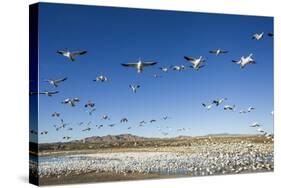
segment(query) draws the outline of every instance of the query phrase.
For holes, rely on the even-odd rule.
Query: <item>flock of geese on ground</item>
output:
[[[121,64],[122,66],[130,68],[136,69],[137,73],[141,73],[145,68],[153,66],[157,64],[155,61],[145,62],[140,59],[135,63],[131,63]],[[195,58],[190,56],[184,56],[184,59],[191,64],[189,67],[197,71],[205,66],[206,59],[201,56],[199,58]],[[245,66],[252,64],[257,64],[253,57],[252,53],[247,56],[243,56],[236,60],[232,60],[232,62],[240,66],[241,69],[245,68]],[[88,51],[76,51],[72,52],[66,49],[65,51],[61,50],[56,52],[65,57],[71,61],[71,62],[75,61],[77,56],[85,55]],[[61,129],[66,129],[69,131],[73,131],[73,128],[68,126],[70,123],[65,123],[63,119],[59,117],[62,115],[58,112],[55,112],[50,115],[55,118],[60,118],[60,122],[58,125],[54,125],[55,130],[58,131]],[[210,110],[214,106],[218,107],[227,101],[227,98],[222,98],[213,100],[210,104],[202,103],[202,105],[206,110]],[[160,71],[166,73],[171,70],[180,72],[186,69],[186,65],[173,65],[169,67],[159,67]],[[69,78],[65,77],[60,79],[48,79],[44,81],[56,88]],[[67,98],[60,102],[62,103],[60,104],[69,105],[74,108],[80,101],[80,98]],[[36,91],[30,91],[30,95],[44,95],[50,97],[59,93],[59,91],[49,91],[45,90],[40,92]],[[91,116],[96,110],[95,103],[90,100],[83,106],[88,110],[86,112]],[[273,135],[268,133],[261,128],[262,125],[256,122],[249,126],[252,127],[258,128],[257,131],[263,135],[269,138],[273,138]],[[80,126],[86,125],[87,126],[80,131],[84,132],[87,131],[91,131],[93,128],[89,126],[93,123],[91,121],[87,122],[80,122],[76,124]],[[228,51],[219,48],[214,50],[211,50],[208,52],[217,56],[228,53]],[[167,136],[172,129],[172,128],[167,126],[166,128],[157,127],[163,136]],[[99,75],[92,81],[97,82],[107,82],[108,78],[104,75]],[[156,119],[152,119],[148,121],[144,120],[140,121],[138,127],[141,127],[147,124],[151,124],[156,122]],[[264,32],[260,33],[255,33],[251,38],[258,41],[264,38]],[[224,105],[223,108],[226,111],[235,111],[237,105]],[[133,93],[137,93],[137,90],[142,86],[130,84],[129,87]],[[239,113],[244,114],[252,112],[255,108],[250,106],[248,109],[240,110]],[[124,124],[128,122],[128,118],[125,117],[120,120],[119,124]],[[188,131],[191,129],[182,127],[175,130],[178,132],[184,131]],[[100,118],[103,120],[110,120],[110,117],[108,115],[104,115]],[[72,137],[66,135],[61,138],[64,140],[70,140]],[[39,134],[44,135],[48,134],[48,130],[42,130]],[[102,129],[105,125],[102,124],[94,126],[98,129]],[[30,133],[33,134],[38,135],[38,133],[36,130],[30,130]],[[165,116],[160,119],[165,121],[171,117]],[[157,78],[161,77],[158,74],[154,74],[152,77]],[[109,127],[114,127],[116,123],[106,125]],[[273,37],[273,33],[267,33],[267,36]],[[132,129],[132,126],[127,127],[128,130]],[[273,116],[273,111],[271,113]]]

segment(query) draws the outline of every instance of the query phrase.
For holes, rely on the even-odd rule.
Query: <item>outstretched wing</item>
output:
[[[87,53],[87,51],[76,51],[71,53],[73,57],[80,55],[83,55]]]
[[[141,64],[145,67],[146,66],[152,66],[158,63],[156,62],[146,62]]]
[[[212,50],[208,52],[211,53],[216,54],[218,52],[216,50]]]
[[[191,57],[185,56],[184,55],[184,59],[186,59],[188,61],[194,61],[195,59]]]
[[[226,50],[221,50],[220,53],[228,53],[228,51]]]
[[[63,55],[67,52],[65,51],[57,51],[58,54]]]
[[[137,63],[129,63],[125,64],[121,64],[122,66],[129,67],[135,67],[133,68],[137,67]]]
[[[64,78],[56,80],[54,81],[58,83],[59,83],[67,80],[67,77]]]

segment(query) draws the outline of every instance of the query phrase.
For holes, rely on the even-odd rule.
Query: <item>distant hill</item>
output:
[[[107,143],[114,142],[126,142],[137,141],[141,141],[154,139],[156,138],[152,138],[142,137],[130,134],[122,134],[118,135],[114,135],[98,136],[94,136],[85,138],[81,140],[72,141],[75,142],[84,142],[88,143],[99,142],[109,142]]]

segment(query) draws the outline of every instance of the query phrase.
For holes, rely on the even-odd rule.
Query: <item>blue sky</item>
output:
[[[39,90],[59,90],[59,94],[53,97],[39,96],[39,131],[48,130],[49,134],[40,136],[39,142],[49,142],[62,141],[63,136],[71,136],[74,140],[90,136],[97,136],[128,133],[148,137],[163,137],[157,127],[170,127],[169,136],[188,135],[200,135],[220,133],[228,133],[255,134],[257,130],[248,126],[256,121],[264,125],[265,130],[273,133],[273,117],[269,114],[273,109],[273,39],[267,36],[259,41],[251,40],[252,33],[273,32],[273,18],[269,17],[245,16],[150,10],[103,7],[54,4],[42,3],[40,7],[39,22]],[[188,69],[182,72],[176,72],[162,73],[158,67],[174,65],[191,65],[182,57],[186,55],[196,57],[202,56],[207,58],[206,66],[198,71]],[[209,103],[214,99],[228,97],[226,104],[235,104],[237,108],[236,112],[229,112],[223,111],[222,106],[207,111],[202,107],[201,102]],[[137,74],[136,70],[122,67],[120,63],[128,63],[137,61],[140,56],[145,61],[158,61],[157,65],[145,69],[143,73]],[[63,50],[67,48],[73,51],[87,49],[88,53],[71,62],[56,53],[57,50]],[[246,56],[253,52],[257,64],[248,66],[242,70],[236,65],[231,63],[231,59],[239,59],[242,55]],[[55,111],[60,112],[65,122],[70,123],[69,127],[73,127],[74,131],[61,130],[57,132],[52,126],[60,121],[50,115]],[[68,76],[68,80],[55,89],[42,80],[51,78],[56,79]],[[89,100],[95,101],[97,111],[90,117],[85,111],[84,104]],[[82,100],[76,107],[61,104],[62,99],[78,97]],[[229,53],[217,57],[208,52],[217,48],[227,49]],[[77,126],[80,121],[86,122],[91,121],[93,130],[89,132],[84,132],[80,130],[88,126]],[[110,80],[106,83],[98,83],[91,81],[97,76],[103,74]],[[156,123],[137,128],[138,121],[156,119]],[[97,129],[93,127],[98,124],[106,124],[117,123],[116,127]],[[238,114],[239,110],[248,108],[253,105],[257,110],[247,114]],[[142,86],[135,95],[130,89],[128,84],[138,84]],[[111,118],[110,122],[100,119],[103,114],[108,114]],[[126,124],[119,124],[120,119],[126,116],[130,121]],[[177,128],[191,128],[188,132],[176,132]],[[163,76],[157,80],[151,76],[156,73]],[[160,119],[166,115],[172,118],[165,121]],[[126,128],[130,126],[134,127],[130,131]]]

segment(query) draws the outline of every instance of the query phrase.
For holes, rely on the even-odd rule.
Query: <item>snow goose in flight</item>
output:
[[[262,39],[264,34],[264,32],[260,33],[254,33],[256,34],[252,35],[252,39],[254,39],[258,41]]]
[[[249,126],[251,127],[261,127],[262,125],[257,122],[255,122],[251,125]]]
[[[127,123],[128,121],[128,119],[126,118],[122,118],[120,121],[120,123]]]
[[[224,108],[224,110],[228,110],[235,111],[235,105],[225,105]]]
[[[60,113],[56,112],[55,112],[50,115],[53,117],[59,117],[60,115]]]
[[[147,62],[143,62],[140,58],[139,61],[135,63],[120,64],[123,66],[128,67],[129,67],[137,69],[137,72],[140,73],[144,70],[145,67],[149,67],[154,65],[158,63],[154,61]]]
[[[208,104],[202,103],[202,105],[205,109],[210,110],[212,108],[212,104],[206,105]]]
[[[153,119],[149,121],[151,122],[149,123],[152,123],[157,122],[155,121],[157,120]]]
[[[72,138],[68,136],[65,136],[61,139],[68,140]]]
[[[69,50],[63,51],[64,50],[60,50],[56,52],[61,55],[66,57],[73,62],[74,61],[76,56],[83,55],[87,53],[87,51],[76,51],[70,52]]]
[[[48,134],[48,131],[43,131],[39,133],[42,135],[47,134]]]
[[[197,57],[197,59],[192,57],[186,56],[183,57],[193,65],[191,66],[190,67],[196,70],[200,70],[199,69],[204,67],[205,65],[202,64],[206,61],[201,55],[198,59]]]
[[[55,79],[57,80],[51,79],[46,80],[44,81],[50,83],[48,84],[55,86],[53,87],[58,87],[58,83],[59,84],[67,80],[67,77],[60,79]]]
[[[253,107],[249,107],[247,111],[248,112],[252,112],[250,111],[255,110],[255,108]]]
[[[159,69],[163,72],[167,73],[169,69],[168,67],[160,67]]]
[[[89,108],[87,107],[92,108],[95,106],[95,102],[94,104],[90,99],[84,106],[85,108]]]
[[[107,77],[103,75],[100,75],[96,77],[95,80],[92,81],[98,82],[96,81],[104,82],[108,81]]]
[[[244,110],[240,110],[239,113],[241,114],[245,114],[249,111]]]
[[[92,115],[95,110],[96,112],[96,108],[91,109],[88,113],[90,114],[88,115]]]
[[[171,68],[172,70],[180,72],[186,69],[184,65],[173,65],[175,66],[171,66]]]
[[[167,116],[165,116],[161,119],[166,120],[170,118]]]
[[[91,129],[89,126],[88,128],[86,128],[82,130],[83,132],[88,131],[92,130]]]
[[[243,56],[239,59],[241,60],[232,60],[233,63],[240,65],[240,68],[243,69],[246,65],[251,64],[256,64],[256,61],[252,58],[253,54],[252,53],[248,55],[250,56],[245,57]]]
[[[103,115],[101,119],[104,120],[110,120],[110,117],[107,115]]]
[[[224,102],[226,99],[227,101],[227,98],[223,98],[221,99],[215,100],[214,99],[212,103],[216,105],[217,106],[218,106]]]
[[[42,92],[33,92],[29,93],[32,95],[36,94],[40,94],[45,95],[51,97],[56,94],[60,92],[58,91],[44,91]]]
[[[80,99],[79,98],[75,98],[71,99],[70,98],[66,98],[65,100],[60,103],[64,104],[68,104],[72,106],[72,107],[76,106],[76,103],[80,102]]]
[[[274,36],[273,33],[271,33],[271,32],[267,34],[269,37],[273,37]]]
[[[132,89],[133,93],[136,93],[137,89],[141,88],[140,87],[140,85],[130,85],[128,86]]]
[[[209,53],[214,54],[217,56],[221,54],[224,54],[229,52],[225,50],[221,50],[220,48],[218,49],[209,51]]]
[[[116,124],[110,124],[107,126],[112,127],[116,126],[114,125]]]
[[[30,130],[30,133],[36,135],[38,134],[37,131],[33,130]]]

